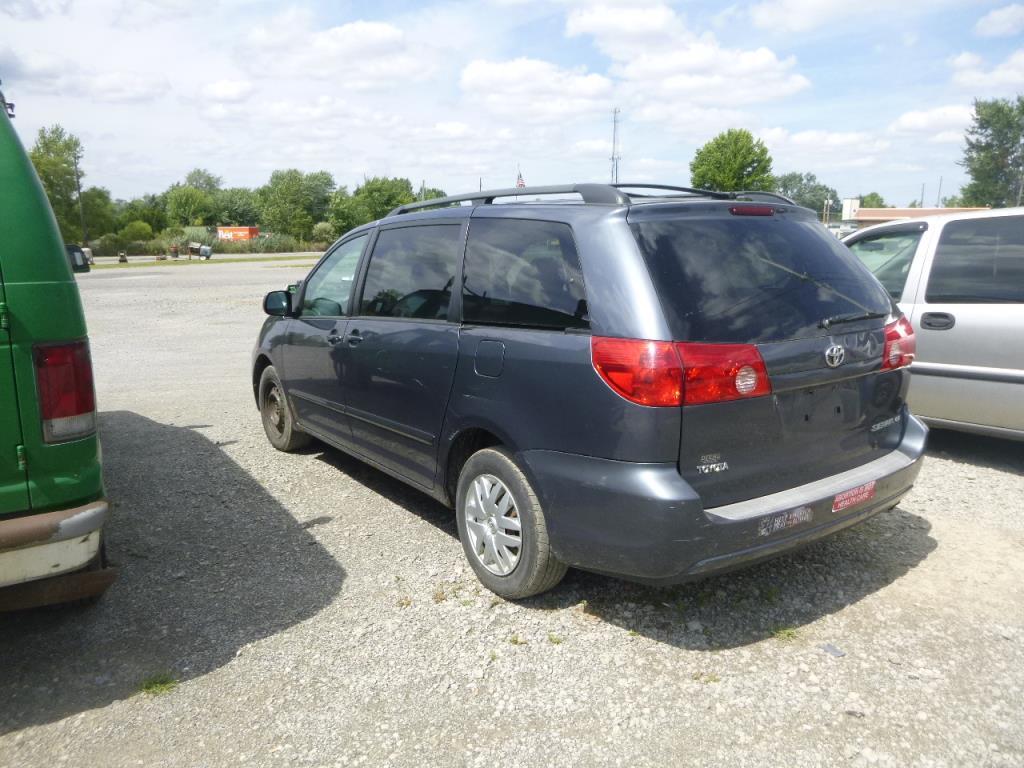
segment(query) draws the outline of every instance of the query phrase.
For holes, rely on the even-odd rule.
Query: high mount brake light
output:
[[[89,348],[86,340],[66,344],[38,346],[34,348],[34,359],[44,440],[48,443],[64,442],[93,434],[96,425],[94,388]]]
[[[774,216],[776,211],[773,206],[763,205],[737,205],[729,208],[730,214],[740,216]]]
[[[703,404],[770,395],[771,386],[764,362],[755,345],[686,343],[593,337],[592,342],[592,365],[611,389],[629,401],[646,406],[673,406]]]
[[[885,338],[882,361],[882,370],[894,370],[911,365],[916,355],[916,333],[906,316],[901,316],[900,318],[886,325],[884,330]]]

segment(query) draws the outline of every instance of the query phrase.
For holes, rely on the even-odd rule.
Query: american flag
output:
[[[517,175],[516,188],[525,188],[526,184],[522,176],[521,171]]]

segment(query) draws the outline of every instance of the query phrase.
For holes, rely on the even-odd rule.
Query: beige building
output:
[[[869,208],[861,207],[859,198],[843,199],[842,222],[843,229],[852,230],[897,220],[901,220],[961,212],[969,212],[987,210],[987,208],[962,207],[958,208],[917,208],[903,207]]]

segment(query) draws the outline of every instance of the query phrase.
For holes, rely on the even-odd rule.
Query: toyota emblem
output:
[[[825,360],[827,365],[831,368],[836,368],[844,362],[845,356],[845,351],[842,346],[833,344],[825,352]]]

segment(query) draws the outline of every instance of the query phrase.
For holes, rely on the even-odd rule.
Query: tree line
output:
[[[289,250],[307,244],[319,247],[352,228],[381,217],[396,206],[420,199],[433,199],[446,194],[440,189],[422,187],[416,191],[408,178],[372,177],[350,192],[327,171],[275,170],[265,184],[257,188],[225,187],[221,177],[198,167],[163,192],[115,201],[107,189],[93,185],[82,190],[81,163],[84,151],[80,140],[59,125],[41,129],[29,155],[47,192],[65,242],[95,243],[101,253],[140,242],[156,252],[184,239],[204,239],[200,228],[215,226],[258,226],[278,239],[265,241],[262,247]],[[955,195],[943,199],[943,206],[1012,206],[1024,203],[1024,95],[1014,99],[975,100],[972,122],[965,135],[965,150],[960,164],[967,172],[970,181]],[[768,148],[745,129],[729,129],[699,148],[690,164],[690,186],[724,191],[757,190],[778,192],[823,215],[828,200],[831,215],[842,209],[837,191],[807,171],[774,175]],[[886,207],[886,201],[875,191],[859,196],[864,207]]]
[[[296,169],[275,170],[265,184],[257,188],[225,187],[222,178],[204,168],[196,168],[161,193],[147,194],[128,200],[114,200],[108,190],[94,185],[81,190],[83,149],[80,140],[59,125],[41,129],[29,154],[47,193],[65,242],[90,242],[101,254],[132,245],[163,253],[168,245],[193,240],[212,242],[213,236],[202,231],[213,226],[257,226],[276,237],[271,243],[289,251],[304,245],[322,247],[355,226],[380,218],[395,207],[419,199],[431,199],[445,196],[442,190],[423,186],[416,191],[408,178],[370,177],[350,193],[346,186],[338,186],[329,171],[304,172]]]

